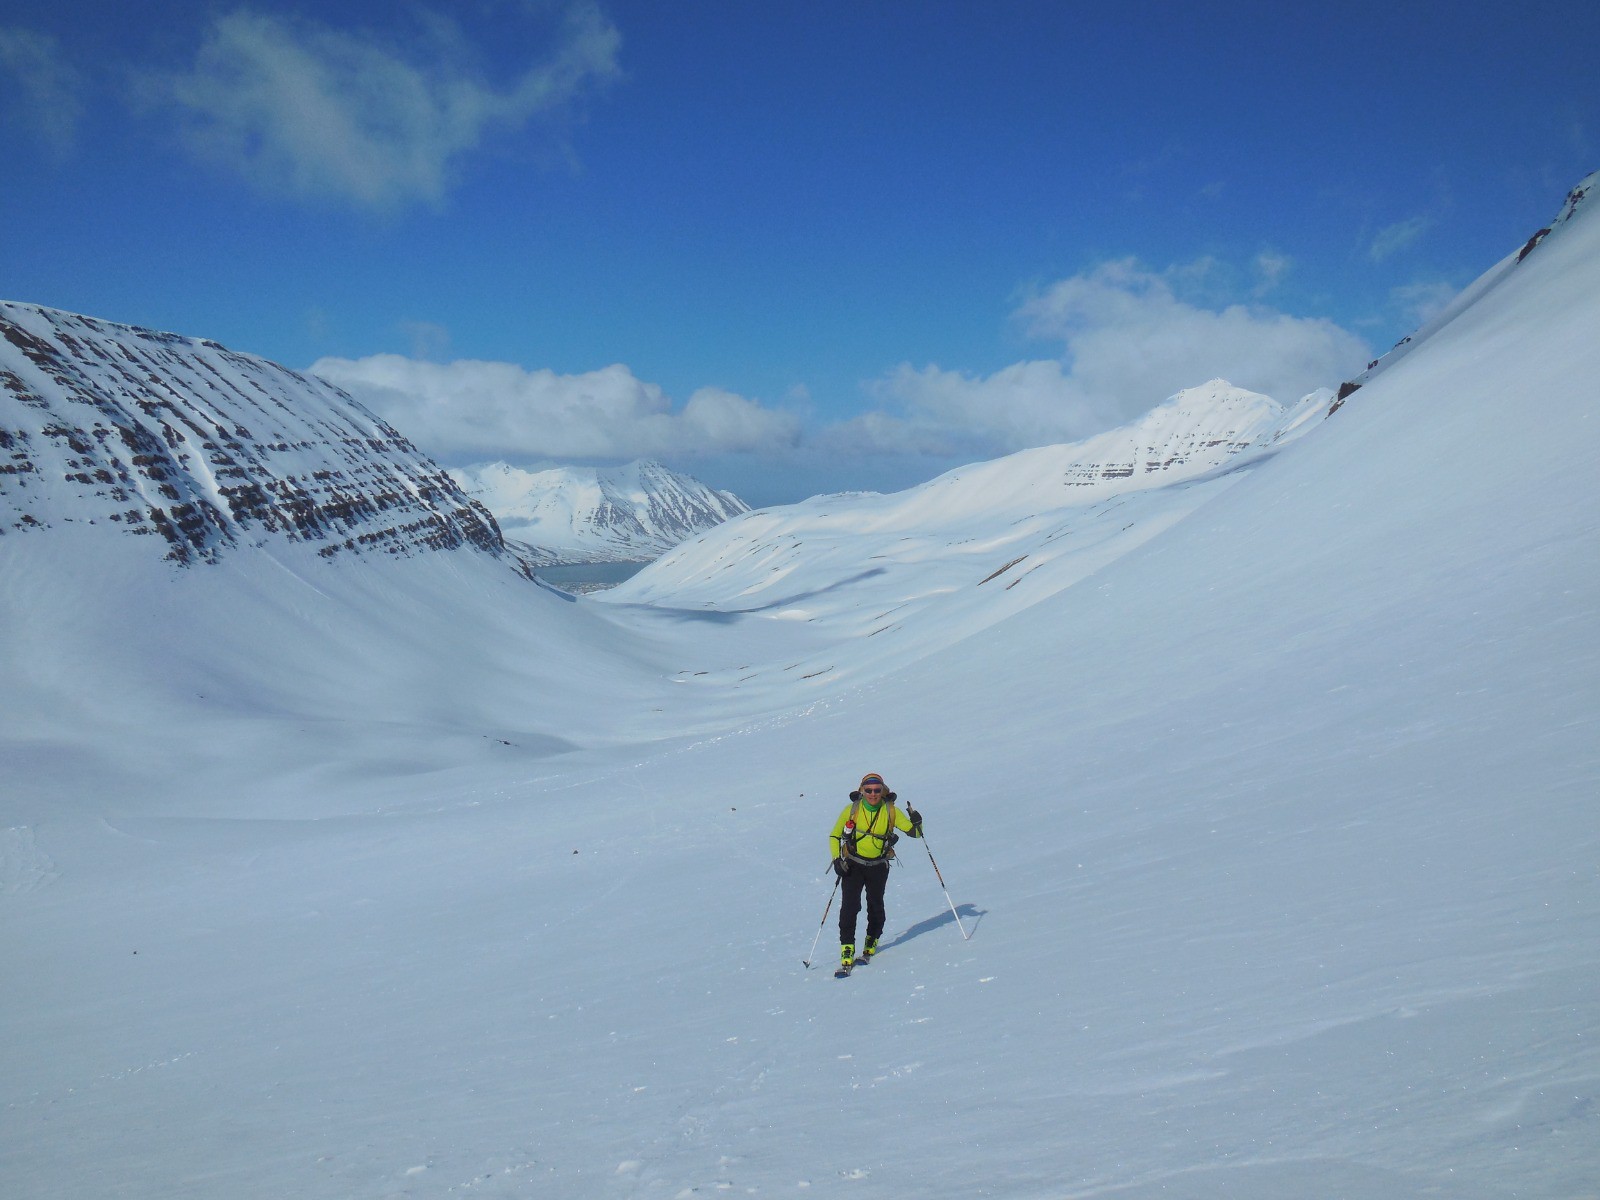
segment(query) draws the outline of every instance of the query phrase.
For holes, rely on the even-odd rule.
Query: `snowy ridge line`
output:
[[[659,609],[717,612],[807,624],[828,638],[871,639],[870,647],[841,660],[825,646],[796,660],[729,660],[678,673],[682,682],[714,687],[760,686],[774,679],[805,687],[859,680],[934,652],[1083,581],[1171,528],[1252,469],[1313,429],[1332,406],[1334,393],[1321,389],[1288,411],[1269,398],[1218,381],[1180,393],[1134,423],[1076,444],[1040,448],[962,468],[899,494],[845,493],[745,514],[697,537],[597,599],[604,605],[647,604]]]
[[[817,497],[792,506],[760,510],[731,521],[668,554],[615,592],[616,597],[669,599],[687,584],[708,595],[765,590],[744,569],[758,555],[773,556],[781,543],[796,544],[802,539],[865,534],[884,543],[860,561],[896,558],[898,540],[937,536],[955,546],[964,527],[1006,513],[1020,524],[1043,513],[1087,506],[1120,494],[1208,476],[1225,463],[1304,434],[1333,401],[1331,392],[1312,393],[1289,412],[1270,398],[1217,381],[1179,393],[1134,423],[1081,442],[1022,451],[998,460],[958,468],[923,485],[896,494],[848,493]]]
[[[1538,230],[1518,249],[1509,253],[1500,261],[1458,293],[1441,311],[1382,355],[1368,363],[1366,368],[1339,388],[1339,403],[1383,373],[1403,360],[1418,347],[1469,310],[1549,239],[1560,234],[1580,212],[1592,206],[1589,198],[1600,184],[1600,170],[1586,177],[1569,192],[1556,216],[1548,225]]]
[[[0,317],[0,534],[30,534],[59,525],[101,525],[135,536],[152,537],[168,559],[179,564],[214,562],[231,548],[277,540],[315,543],[324,557],[375,552],[399,556],[467,547],[510,561],[494,519],[397,431],[330,384],[212,342],[102,321],[32,305],[2,302]]]

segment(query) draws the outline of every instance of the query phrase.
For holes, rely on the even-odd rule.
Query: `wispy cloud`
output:
[[[1379,231],[1368,248],[1368,256],[1374,262],[1382,262],[1419,239],[1432,225],[1432,219],[1421,215],[1390,225]]]
[[[303,197],[334,198],[367,209],[388,210],[416,202],[436,203],[445,195],[461,159],[493,132],[517,130],[538,116],[561,110],[588,88],[618,75],[619,34],[595,6],[582,4],[571,11],[549,56],[498,87],[484,78],[477,57],[456,25],[442,17],[428,18],[415,42],[403,48],[374,35],[240,8],[214,19],[191,69],[143,78],[145,98],[178,114],[185,139],[197,153],[240,174],[262,189]]]
[[[678,407],[660,386],[639,379],[621,364],[572,376],[508,363],[464,360],[444,365],[392,355],[379,355],[361,359],[323,358],[310,371],[349,392],[399,428],[426,451],[452,464],[503,458],[518,462],[548,458],[599,459],[687,456],[775,451],[794,445],[800,438],[799,418],[720,388],[700,388]]]
[[[399,323],[399,330],[409,341],[412,358],[427,360],[435,360],[444,356],[450,344],[451,339],[448,329],[438,323],[419,320],[406,320]]]
[[[1252,269],[1257,280],[1251,294],[1258,299],[1276,288],[1288,275],[1293,266],[1292,259],[1285,255],[1272,251],[1261,251],[1253,260]]]
[[[1394,288],[1391,292],[1391,301],[1416,327],[1425,324],[1445,309],[1458,293],[1458,289],[1450,284],[1442,282],[1419,282]]]
[[[54,156],[65,157],[72,149],[83,112],[84,79],[80,72],[66,61],[53,37],[22,28],[0,26],[0,90],[6,97],[0,108],[0,120],[31,132]]]

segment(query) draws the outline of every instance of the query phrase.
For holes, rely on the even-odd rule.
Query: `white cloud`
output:
[[[1369,258],[1375,262],[1382,262],[1414,242],[1430,228],[1432,220],[1425,216],[1418,216],[1388,226],[1378,232],[1368,250]]]
[[[449,462],[554,459],[610,459],[774,452],[793,445],[799,440],[799,419],[723,389],[700,388],[678,409],[659,386],[640,380],[623,364],[575,375],[526,369],[515,364],[465,360],[447,364],[426,363],[396,355],[379,355],[357,360],[324,357],[310,371],[344,389],[385,418],[428,453]]]
[[[1289,273],[1292,267],[1292,261],[1288,256],[1272,251],[1262,251],[1253,259],[1252,268],[1257,281],[1252,293],[1257,298],[1263,296],[1275,288]]]
[[[421,43],[404,52],[371,36],[342,31],[308,21],[239,9],[216,18],[208,29],[192,70],[146,79],[146,93],[181,112],[190,144],[199,152],[266,189],[304,197],[332,197],[372,209],[390,209],[413,201],[436,202],[446,193],[456,163],[494,130],[514,130],[571,102],[586,86],[617,75],[617,30],[591,5],[574,8],[553,54],[498,88],[484,79],[459,29],[443,18],[429,19]]]
[[[55,38],[17,27],[0,27],[0,90],[6,94],[0,113],[6,122],[27,129],[53,153],[62,157],[71,149],[83,111],[83,80],[81,74],[63,59]]]
[[[870,392],[884,409],[841,426],[835,433],[866,450],[944,456],[961,453],[962,449],[990,453],[1078,439],[1119,423],[1109,412],[1099,411],[1057,360],[1019,362],[985,377],[931,365],[919,368],[904,363],[870,386]],[[1165,397],[1155,397],[1146,408]]]
[[[1425,324],[1445,309],[1459,292],[1454,286],[1443,282],[1421,282],[1393,288],[1390,296],[1396,305],[1416,327]]]
[[[1014,314],[1031,336],[1061,342],[1062,357],[1017,363],[987,376],[904,364],[874,385],[884,411],[851,431],[883,448],[898,445],[929,452],[961,442],[996,452],[1082,438],[1131,420],[1179,390],[1218,377],[1289,403],[1320,386],[1335,384],[1372,358],[1367,342],[1327,319],[1297,317],[1259,305],[1204,306],[1182,298],[1180,288],[1199,284],[1215,265],[1207,260],[1157,273],[1127,258],[1056,283],[1028,298]]]
[[[451,341],[448,329],[438,323],[419,320],[404,320],[399,323],[399,330],[409,341],[412,358],[433,360],[443,357]]]
[[[1122,259],[1044,288],[1021,303],[1014,316],[1032,337],[1060,342],[1062,354],[1018,362],[986,375],[905,363],[866,385],[874,409],[826,427],[804,426],[796,410],[809,408],[803,391],[781,410],[718,388],[700,388],[678,407],[660,386],[641,380],[623,364],[572,376],[479,360],[440,364],[395,355],[319,360],[310,370],[356,395],[430,453],[448,462],[742,455],[775,463],[819,455],[852,463],[873,455],[964,462],[1032,446],[1082,439],[1134,419],[1181,389],[1219,377],[1290,403],[1318,387],[1335,385],[1374,357],[1367,343],[1329,320],[1297,317],[1258,305],[1206,306],[1183,295],[1213,288],[1221,265],[1205,259],[1156,272]],[[1278,269],[1256,262],[1257,276]]]

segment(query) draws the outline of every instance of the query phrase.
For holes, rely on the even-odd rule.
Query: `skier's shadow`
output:
[[[956,917],[947,910],[915,924],[900,933],[891,941],[885,943],[878,949],[885,950],[897,946],[940,928],[956,923]],[[958,906],[957,910],[963,917],[970,918],[967,933],[968,938],[974,935],[978,925],[987,912],[971,904],[963,904]]]

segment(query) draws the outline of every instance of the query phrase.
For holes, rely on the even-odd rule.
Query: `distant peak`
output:
[[[470,492],[494,513],[506,535],[532,548],[542,560],[567,562],[652,559],[701,531],[748,510],[743,501],[651,458],[616,466],[565,466],[531,473],[495,464],[462,468],[451,473]]]
[[[1145,432],[1177,422],[1187,425],[1216,423],[1235,424],[1241,419],[1252,421],[1275,418],[1285,412],[1285,407],[1270,396],[1237,386],[1222,378],[1217,378],[1177,392],[1136,420],[1123,427],[1127,430]],[[1114,430],[1104,436],[1113,436],[1118,432]]]

